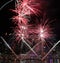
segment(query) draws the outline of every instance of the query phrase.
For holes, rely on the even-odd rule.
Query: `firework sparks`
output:
[[[28,27],[24,25],[20,25],[19,28],[13,30],[16,30],[14,32],[16,36],[16,39],[19,41],[22,37],[26,39],[27,39],[29,35],[28,34]]]
[[[24,22],[24,24],[29,20],[25,20],[27,19],[25,18],[27,14],[28,15],[32,14],[32,12],[36,15],[38,11],[35,11],[38,9],[33,7],[34,6],[38,6],[35,4],[32,5],[31,2],[31,0],[30,1],[26,0],[22,0],[24,1],[18,1],[16,4],[16,10],[11,10],[13,11],[19,14],[17,15],[19,16],[14,16],[13,19],[17,19],[20,23],[20,21]],[[38,2],[38,4],[39,4],[39,3]]]
[[[19,25],[17,27],[19,28],[15,30],[18,31],[17,33],[19,37],[23,37],[21,36],[26,37],[28,37],[25,35],[28,35],[27,31],[28,30],[24,27],[27,26],[28,22],[28,18],[27,20],[26,15],[29,15],[30,15],[32,10],[34,13],[35,14],[36,14],[32,7],[30,7],[31,4],[31,0],[30,1],[26,0],[21,1],[17,0],[16,6],[16,10],[12,10],[15,11],[17,14],[18,12],[18,15],[13,17],[14,20],[12,21],[17,21],[16,25],[17,24]],[[26,26],[21,26],[24,25]],[[29,3],[30,5],[28,5]],[[31,16],[29,16],[29,17],[30,17]]]
[[[53,30],[50,26],[49,24],[49,20],[48,19],[46,20],[40,24],[38,29],[39,35],[37,36],[41,39],[47,39],[52,37],[53,35],[52,29]],[[43,21],[43,20],[42,19],[42,21]]]
[[[42,40],[43,39],[49,38],[50,36],[49,32],[51,32],[47,29],[50,29],[48,27],[46,28],[40,27],[39,33],[40,31],[39,36]]]
[[[23,8],[22,11],[24,14],[28,14],[29,16],[29,12],[26,11],[29,10],[31,14],[31,10],[36,16],[37,10],[36,12],[37,8],[35,8],[32,6],[38,6],[39,5],[39,2],[38,5],[37,4],[36,2],[36,4],[32,4],[32,1],[30,0],[23,0],[21,3],[21,7]],[[23,12],[23,10],[24,10],[24,11]],[[38,11],[39,11],[39,10],[38,9]]]

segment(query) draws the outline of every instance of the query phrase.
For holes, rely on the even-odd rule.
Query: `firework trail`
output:
[[[36,52],[32,49],[28,43],[22,38],[23,43],[25,43],[35,55],[38,56]]]
[[[13,1],[14,0],[11,0],[7,2],[2,6],[1,6],[0,10],[1,10],[7,5]]]
[[[43,61],[50,53],[60,42],[60,39],[49,51],[42,59]]]
[[[17,59],[18,57],[11,47],[9,45],[5,40],[3,37],[0,37],[6,45],[12,52],[15,56]]]

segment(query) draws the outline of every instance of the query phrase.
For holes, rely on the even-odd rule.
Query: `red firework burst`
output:
[[[47,26],[48,27],[40,26],[39,33],[39,38],[42,39],[47,39],[51,37],[52,35],[52,29],[51,28]]]
[[[27,31],[29,31],[27,24],[28,26],[28,18],[26,16],[31,14],[34,13],[36,15],[38,11],[35,10],[39,9],[35,7],[39,5],[40,4],[36,5],[38,4],[33,4],[31,0],[21,0],[23,1],[19,0],[15,0],[17,1],[15,10],[12,10],[18,14],[17,16],[13,16],[13,20],[14,22],[17,21],[16,25],[17,24],[18,25],[16,30],[15,28],[15,32],[18,37],[22,37],[27,38],[28,34],[29,35]],[[28,17],[30,17],[29,15]]]
[[[37,36],[41,39],[47,39],[52,37],[53,35],[54,37],[52,30],[53,32],[53,28],[49,27],[52,25],[50,25],[53,21],[48,19],[48,17],[46,20],[46,15],[41,21],[41,22],[38,28],[39,35]]]
[[[14,12],[18,13],[18,16],[14,16],[13,19],[15,19],[19,21],[19,22],[23,22],[25,24],[28,22],[26,18],[26,15],[35,14],[36,16],[38,12],[40,12],[38,8],[39,7],[39,3],[35,3],[30,0],[22,0],[24,1],[17,0],[18,2],[16,4],[16,9],[12,11],[14,11]]]
[[[43,20],[42,20],[40,25],[39,25],[37,29],[34,28],[36,27],[32,28],[34,27],[29,28],[28,22],[28,18],[25,16],[30,15],[32,14],[32,13],[37,16],[37,13],[39,12],[38,7],[39,7],[39,2],[37,5],[36,1],[34,4],[34,1],[28,0],[24,0],[20,1],[22,0],[17,0],[16,6],[15,10],[12,10],[17,13],[18,13],[18,15],[13,17],[14,20],[12,21],[17,21],[16,25],[17,23],[17,26],[18,24],[17,29],[14,30],[14,31],[18,38],[20,37],[20,38],[24,37],[22,38],[29,38],[29,34],[33,34],[34,33],[38,35],[38,36],[35,37],[39,37],[41,39],[46,39],[52,36],[51,28],[49,26],[48,22],[49,20],[48,19],[44,20],[45,18],[45,15],[43,19]],[[38,11],[36,11],[37,9]],[[31,16],[27,16],[29,17]]]

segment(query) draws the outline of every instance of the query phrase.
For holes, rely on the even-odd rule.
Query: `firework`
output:
[[[19,43],[22,40],[23,43],[26,45],[27,45],[30,50],[30,51],[28,52],[28,54],[31,52],[31,53],[34,53],[36,56],[39,56],[36,54],[37,51],[39,53],[39,51],[41,51],[41,55],[43,57],[44,54],[44,45],[45,45],[46,41],[44,40],[51,38],[53,36],[52,28],[50,27],[50,23],[51,21],[49,23],[49,19],[48,18],[46,19],[46,16],[44,15],[43,18],[40,19],[40,23],[39,24],[37,24],[37,26],[36,25],[35,26],[31,24],[29,25],[28,21],[29,21],[28,18],[33,14],[36,16],[39,16],[37,14],[40,11],[35,6],[39,6],[32,3],[32,1],[30,0],[28,1],[28,0],[22,0],[21,2],[20,0],[17,0],[17,2],[15,6],[15,10],[12,10],[18,14],[17,16],[13,16],[13,21],[18,23],[16,23],[18,25],[15,27],[14,32],[17,39]],[[31,41],[33,46],[33,41],[35,44],[33,48],[31,48]],[[39,47],[41,48],[41,50],[38,47],[37,50],[36,50],[37,45],[39,45]],[[35,21],[38,21],[37,17]],[[36,11],[37,9],[38,11]],[[41,47],[40,47],[41,44]],[[27,40],[25,41],[25,40]],[[36,51],[35,50],[36,50]]]
[[[52,29],[51,28],[47,26],[48,27],[40,26],[39,29],[39,38],[42,39],[47,39],[51,37],[52,35]]]
[[[11,47],[10,46],[5,40],[3,37],[0,37],[6,45],[11,51],[15,56],[17,59],[18,57]]]
[[[16,6],[15,10],[11,10],[17,13],[18,15],[13,17],[13,19],[14,19],[19,22],[21,23],[21,22],[25,24],[27,24],[28,20],[27,21],[26,15],[36,14],[35,15],[39,12],[35,10],[39,9],[37,8],[36,7],[37,6],[38,6],[36,2],[36,4],[32,4],[31,0],[22,0],[24,1],[16,0],[18,1],[15,6]],[[34,7],[32,6],[36,6]],[[38,2],[38,4],[39,4],[39,3]],[[30,16],[29,15],[29,17],[30,17]]]
[[[18,25],[16,30],[15,28],[15,31],[16,35],[20,37],[24,37],[25,38],[26,37],[27,39],[28,33],[27,31],[29,31],[27,24],[28,26],[28,20],[29,22],[28,18],[31,17],[29,15],[33,13],[30,12],[33,12],[36,16],[37,12],[36,14],[37,10],[36,12],[33,7],[34,6],[38,6],[34,4],[33,6],[31,1],[32,0],[27,1],[29,0],[22,0],[24,1],[16,0],[17,4],[16,2],[15,8],[16,6],[15,10],[11,10],[17,13],[18,15],[17,16],[13,16],[13,18],[12,18],[15,24],[16,23]],[[29,16],[27,17],[26,18],[27,15]],[[36,9],[37,9],[37,8],[36,7]]]
[[[13,45],[13,49],[14,48],[15,42],[17,42],[18,45],[20,45],[20,41],[23,45],[23,47],[21,44],[21,49],[23,49],[24,43],[27,47],[27,50],[29,47],[29,51],[26,52],[28,53],[24,52],[25,53],[28,54],[26,55],[31,54],[33,56],[38,56],[36,57],[41,58],[41,56],[43,61],[47,55],[52,51],[52,49],[46,54],[44,50],[45,47],[47,42],[45,41],[48,40],[54,36],[52,30],[53,30],[50,26],[51,21],[49,21],[48,17],[46,20],[45,18],[45,14],[41,20],[39,17],[39,19],[37,18],[38,16],[41,12],[39,9],[40,5],[40,3],[36,3],[35,0],[16,0],[15,3],[15,10],[11,10],[17,14],[17,15],[12,17],[13,20],[16,25],[16,27],[14,29],[14,37],[12,38],[14,38],[13,40],[14,41],[14,39],[15,39],[17,41],[15,41]],[[16,54],[6,41],[1,37],[1,38],[4,42],[6,45],[12,52],[16,57],[16,58],[20,60],[19,56],[16,55]],[[36,21],[33,17],[34,23],[35,25],[31,24],[29,24],[29,21],[31,20],[27,19],[31,17],[31,15],[37,16],[36,17]],[[7,4],[12,1],[12,0],[6,3],[6,4],[1,7],[1,9]],[[39,22],[37,21],[40,19],[39,23],[36,25],[35,22]],[[46,55],[46,56],[43,55],[47,54]],[[53,47],[54,48],[56,45]],[[16,39],[15,38],[15,37],[16,37]],[[19,49],[20,51],[20,48]]]
[[[20,42],[21,38],[27,39],[29,35],[28,34],[28,27],[23,25],[22,25],[18,28],[15,27],[14,30],[14,36],[16,37],[16,41],[18,41],[18,44]]]
[[[60,42],[60,39],[49,51],[42,59],[43,61],[51,52]]]

